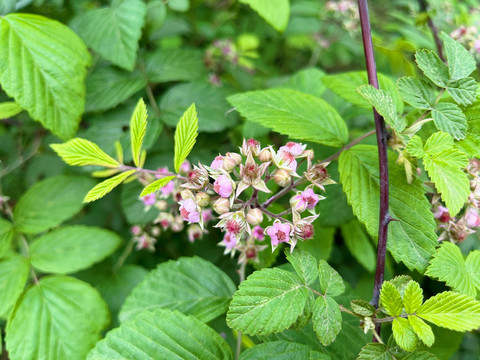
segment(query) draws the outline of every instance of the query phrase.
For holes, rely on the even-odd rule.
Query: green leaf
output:
[[[398,348],[389,348],[386,344],[373,343],[369,343],[364,346],[358,356],[356,360],[396,360],[398,355]]]
[[[402,298],[397,288],[391,283],[387,281],[383,283],[380,294],[380,301],[381,305],[389,315],[395,317],[399,316],[402,312],[403,305]]]
[[[449,134],[457,140],[465,139],[467,128],[467,121],[465,116],[457,105],[450,103],[438,103],[432,111],[432,115],[436,128]]]
[[[371,110],[372,105],[363,97],[355,91],[361,86],[369,83],[367,73],[366,71],[358,71],[356,72],[349,72],[323,76],[322,81],[330,90],[345,100],[359,107]],[[384,90],[392,97],[395,104],[397,113],[403,113],[403,102],[400,96],[398,95],[395,84],[390,78],[382,74],[378,73],[379,88]]]
[[[176,176],[168,176],[159,179],[153,182],[143,189],[140,195],[140,197],[142,197],[150,194],[156,191],[157,191],[165,186],[172,180],[176,178]]]
[[[410,281],[406,287],[403,297],[403,305],[407,314],[414,314],[417,310],[423,303],[423,292],[418,283],[414,281]]]
[[[279,32],[284,32],[287,27],[290,15],[290,4],[289,0],[278,0],[274,2],[267,0],[240,0],[240,3],[247,4],[254,10],[268,23],[276,30]]]
[[[111,360],[134,359],[186,359],[191,360],[198,359],[221,360],[229,360],[233,358],[230,348],[224,339],[214,330],[193,316],[187,316],[179,312],[166,309],[157,308],[150,310],[144,311],[119,327],[108,332],[105,338],[97,343],[88,356],[87,360]]]
[[[397,344],[402,348],[408,351],[413,351],[417,346],[417,337],[410,324],[407,319],[403,318],[395,318],[392,323],[392,327],[393,335]]]
[[[375,311],[375,307],[366,301],[361,299],[355,299],[350,302],[350,305],[353,311],[357,314],[364,316],[369,316],[373,315]]]
[[[113,0],[111,7],[91,10],[82,13],[74,18],[71,25],[85,42],[90,47],[101,55],[105,59],[120,67],[130,71],[134,69],[138,47],[138,42],[140,38],[146,12],[146,6],[141,0]]]
[[[103,197],[110,192],[136,171],[137,170],[129,170],[116,175],[95,185],[86,195],[83,201],[85,203],[91,202],[99,199]]]
[[[144,310],[159,307],[179,310],[183,313],[192,315],[202,321],[207,322],[224,313],[228,307],[232,295],[235,290],[235,286],[228,276],[211,263],[198,257],[192,258],[181,258],[176,261],[170,261],[161,264],[147,275],[145,279],[133,290],[126,300],[119,316],[121,322],[126,321]]]
[[[110,231],[100,228],[78,225],[74,226],[66,226],[55,230],[38,238],[31,244],[29,253],[31,258],[32,265],[37,269],[44,272],[66,274],[85,269],[109,256],[118,248],[122,241],[118,235]]]
[[[403,298],[404,295],[407,287],[412,280],[411,276],[405,275],[400,275],[388,281],[394,285],[399,292],[402,298]]]
[[[72,137],[77,129],[84,109],[85,99],[85,90],[84,81],[86,74],[86,68],[90,63],[90,56],[88,50],[78,36],[66,26],[58,22],[38,15],[26,14],[10,14],[0,18],[0,81],[3,90],[10,96],[14,98],[17,104],[28,112],[30,116],[56,135],[65,140]]]
[[[312,350],[310,346],[294,342],[286,341],[272,341],[259,344],[247,349],[241,353],[239,360],[268,360],[272,359],[279,360],[304,359],[327,360],[331,358],[327,355],[321,354]]]
[[[424,151],[423,147],[424,147],[422,139],[417,135],[415,135],[408,141],[406,149],[409,154],[418,158],[420,158],[424,156]]]
[[[434,323],[435,325],[458,331],[469,331],[480,327],[480,302],[466,295],[450,291],[446,291],[438,294],[428,299],[417,311],[417,315],[423,319]]]
[[[341,294],[345,291],[345,286],[342,278],[335,269],[332,268],[325,260],[321,259],[319,262],[318,272],[319,278],[320,287],[322,294],[330,296],[337,296]]]
[[[335,340],[336,337],[341,330],[342,324],[342,315],[339,306],[331,296],[319,296],[315,301],[312,318],[313,326],[318,338],[322,345],[326,346]]]
[[[141,97],[136,106],[131,118],[130,123],[130,133],[131,143],[132,157],[136,166],[140,168],[141,156],[141,150],[146,131],[147,125],[147,112],[146,105]]]
[[[480,251],[476,250],[472,250],[468,255],[465,261],[466,272],[475,284],[475,285],[479,290],[480,288]],[[476,294],[474,294],[473,297],[476,297]]]
[[[198,133],[198,119],[195,104],[192,104],[185,112],[180,119],[175,131],[175,142],[174,163],[175,171],[178,172],[182,163],[183,163],[191,151],[195,144]]]
[[[287,88],[309,94],[314,96],[321,97],[325,91],[327,86],[323,85],[321,78],[325,75],[324,71],[317,68],[308,68],[299,71],[285,80],[278,86],[282,88]]]
[[[474,102],[477,95],[476,90],[477,92],[477,85],[475,79],[471,77],[467,77],[459,80],[449,82],[447,86],[447,90],[455,101],[459,104],[466,106]]]
[[[438,360],[439,358],[435,355],[431,353],[424,351],[417,351],[413,353],[411,353],[402,359],[403,360]]]
[[[249,92],[230,96],[227,100],[248,120],[257,122],[267,127],[271,127],[274,131],[284,134],[296,139],[314,142],[329,146],[340,147],[348,141],[348,130],[343,120],[333,107],[323,100],[311,95],[288,89],[271,89],[267,90]],[[298,126],[301,122],[302,126]]]
[[[185,12],[189,10],[190,6],[189,0],[170,0],[167,4],[169,8],[175,11],[181,12]]]
[[[366,99],[376,110],[384,119],[386,123],[392,127],[396,132],[401,132],[405,129],[406,125],[406,121],[403,117],[399,118],[396,112],[396,108],[392,98],[388,93],[381,89],[377,89],[371,85],[361,85],[356,91]]]
[[[287,250],[285,251],[287,259],[293,267],[298,276],[303,280],[306,285],[310,285],[316,280],[318,275],[317,260],[308,252],[300,249],[296,249],[292,254]]]
[[[412,77],[402,77],[396,83],[398,92],[404,101],[409,104],[416,108],[421,109],[431,109],[434,105],[436,98],[435,92],[426,81]]]
[[[456,147],[468,154],[470,158],[476,157],[480,157],[480,100],[476,100],[475,103],[463,110],[467,120],[468,131],[466,137],[462,140],[455,143],[455,147]]]
[[[14,233],[14,228],[11,222],[4,219],[0,218],[0,258],[2,258],[10,248],[13,239]]]
[[[453,39],[446,33],[442,33],[441,36],[444,43],[444,47],[446,55],[448,62],[448,68],[450,76],[450,80],[456,80],[464,78],[470,75],[476,68],[476,63],[472,55],[459,43]]]
[[[303,312],[305,307],[308,295],[308,291],[297,276],[287,271],[276,268],[265,268],[250,275],[245,281],[241,283],[237,291],[234,295],[227,314],[227,324],[232,328],[246,334],[258,334],[263,335],[282,331],[290,327]]]
[[[46,179],[33,185],[20,199],[14,209],[13,213],[17,230],[22,232],[32,234],[39,233],[54,227],[75,215],[83,206],[82,201],[89,188],[93,185],[94,181],[90,178],[66,176],[61,175]]]
[[[411,327],[415,333],[420,339],[423,343],[429,347],[431,347],[435,341],[435,337],[433,333],[432,328],[421,319],[413,314],[412,316],[408,316],[408,320]]]
[[[120,163],[101,150],[98,145],[88,140],[80,138],[74,138],[63,144],[50,144],[51,147],[67,164],[80,166],[93,165],[103,166],[111,168],[116,168],[120,166]]]
[[[138,71],[129,72],[114,68],[107,67],[97,68],[87,77],[86,86],[87,91],[86,100],[85,111],[90,112],[99,112],[113,108],[122,103],[144,88],[147,84],[143,75]]]
[[[96,290],[89,285],[74,278],[63,276],[50,276],[40,279],[38,284],[31,287],[26,291],[17,304],[14,311],[9,319],[6,330],[6,346],[11,359],[35,360],[39,359],[58,360],[83,360],[90,349],[100,337],[100,331],[106,327],[109,321],[108,308]]]
[[[24,110],[15,102],[11,101],[8,102],[4,102],[0,103],[0,119],[5,119],[10,118],[18,114]]]
[[[203,60],[203,52],[198,49],[178,48],[180,49],[163,49],[147,54],[145,63],[146,67],[146,71],[149,82],[154,83],[161,83],[173,81],[190,81],[195,80],[203,76],[206,72],[205,66]]]
[[[415,53],[415,59],[419,67],[423,72],[432,82],[441,87],[445,87],[449,80],[450,79],[449,70],[448,68],[438,56],[435,52],[428,50],[420,50]]]
[[[349,251],[366,270],[372,273],[376,267],[376,255],[375,250],[362,225],[356,220],[354,220],[341,225],[341,229],[342,237]]]
[[[29,275],[30,267],[28,259],[20,255],[14,254],[0,260],[0,292],[2,295],[0,298],[0,318],[8,318],[13,307],[22,293]]]
[[[390,222],[388,232],[388,248],[396,260],[404,262],[409,269],[416,269],[421,272],[425,270],[437,244],[436,226],[431,209],[430,203],[425,197],[421,182],[417,180],[408,185],[403,168],[395,164],[396,157],[390,152],[389,159],[390,199],[390,215],[399,221]],[[374,237],[378,237],[379,191],[378,158],[376,146],[358,145],[342,153],[339,160],[340,179],[348,200],[359,220],[364,223],[370,235]]]

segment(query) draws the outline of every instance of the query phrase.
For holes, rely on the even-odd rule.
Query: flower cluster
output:
[[[325,3],[325,9],[330,16],[332,16],[341,23],[342,27],[349,32],[358,31],[358,11],[357,6],[355,2],[351,0],[342,0],[338,1],[330,0]]]
[[[466,27],[462,25],[450,33],[450,36],[454,39],[458,41],[468,49],[469,49],[472,54],[476,57],[477,61],[480,60],[480,31],[476,26],[472,26]]]

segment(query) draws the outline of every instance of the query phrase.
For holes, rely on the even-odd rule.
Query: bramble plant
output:
[[[41,15],[14,12],[32,2],[0,4],[0,66],[2,143],[11,133],[27,139],[28,146],[0,172],[0,304],[1,348],[6,359],[278,359],[458,359],[478,355],[480,320],[480,254],[476,235],[480,224],[480,106],[477,64],[480,52],[477,28],[469,22],[468,5],[451,5],[464,16],[464,24],[441,16],[434,4],[408,5],[386,21],[399,33],[408,28],[404,42],[389,49],[382,39],[372,39],[366,1],[297,1],[283,0],[274,5],[258,0],[214,2],[115,0],[105,8],[88,1],[71,4],[67,11],[60,2],[48,2],[53,17],[68,18],[68,26]],[[350,71],[363,50],[367,70],[326,74],[317,67],[334,70],[340,57]],[[377,73],[373,49],[384,55],[390,74]],[[257,28],[253,33],[229,21],[235,17]],[[35,1],[27,10],[44,14],[43,1]],[[29,186],[26,192],[16,178],[28,162],[23,178]],[[52,136],[29,120],[28,116],[52,132]],[[301,59],[306,68],[292,75]],[[282,55],[285,69],[275,68]]]

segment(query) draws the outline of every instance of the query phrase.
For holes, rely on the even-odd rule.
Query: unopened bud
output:
[[[210,203],[210,196],[205,192],[200,192],[196,194],[195,199],[196,204],[201,207],[205,207],[209,205]]]
[[[268,148],[264,148],[259,154],[258,157],[259,161],[263,162],[267,162],[272,160],[272,156],[271,152]]]
[[[226,213],[230,211],[230,204],[228,199],[226,198],[219,198],[218,201],[217,199],[213,205],[213,209],[219,214],[223,214]]]
[[[155,203],[155,207],[161,211],[163,211],[167,209],[168,205],[167,201],[163,200],[160,200]]]
[[[181,199],[182,198],[184,200],[191,198],[193,198],[193,194],[192,191],[188,190],[189,189],[185,189],[180,192]]]
[[[227,171],[232,171],[237,165],[237,163],[235,159],[231,157],[225,156],[223,159],[223,163],[222,167]]]
[[[291,176],[289,172],[287,170],[283,169],[277,169],[274,174],[273,177],[273,179],[278,186],[284,187],[288,186],[291,182]]]
[[[240,154],[236,153],[228,152],[225,157],[233,159],[235,161],[236,165],[237,166],[242,163],[242,156]]]
[[[193,224],[188,226],[187,231],[188,236],[188,240],[193,243],[194,241],[199,239],[202,238],[203,234],[203,232],[201,228],[198,224]]]
[[[263,220],[263,214],[261,210],[257,208],[253,208],[248,211],[246,217],[247,222],[251,225],[256,225],[260,224]]]
[[[256,140],[252,138],[247,140],[244,139],[243,142],[241,150],[242,155],[246,156],[250,153],[254,156],[258,155],[260,151],[260,143]]]
[[[301,193],[297,193],[297,194],[291,197],[289,202],[291,207],[297,211],[298,213],[302,213],[303,212],[307,209],[308,203],[302,196]]]
[[[151,228],[151,235],[155,237],[158,237],[160,235],[161,231],[160,227],[156,226],[155,226]]]

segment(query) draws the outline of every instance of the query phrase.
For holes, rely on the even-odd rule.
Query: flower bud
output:
[[[188,226],[187,231],[188,236],[188,240],[192,243],[196,240],[201,239],[203,235],[203,232],[201,228],[198,224],[193,224]]]
[[[155,237],[158,237],[160,235],[161,231],[160,227],[156,226],[155,226],[151,228],[151,235]]]
[[[163,212],[161,212],[153,222],[155,224],[160,224],[163,229],[166,230],[170,227],[174,220],[173,215],[169,213]]]
[[[137,225],[133,226],[132,226],[130,230],[131,234],[136,236],[140,234],[142,231],[141,227]]]
[[[305,211],[307,209],[308,203],[301,194],[302,193],[297,193],[297,194],[290,198],[290,206],[298,212],[301,213]]]
[[[247,222],[251,225],[256,225],[260,224],[263,220],[263,214],[261,210],[257,208],[253,208],[248,211],[246,217]]]
[[[256,140],[252,138],[247,140],[244,139],[243,142],[241,150],[242,155],[247,156],[251,152],[253,156],[257,156],[259,153],[261,149],[260,147],[260,143]]]
[[[259,161],[264,162],[268,162],[272,160],[272,156],[271,152],[268,148],[264,148],[259,154],[258,157]]]
[[[213,209],[219,214],[223,214],[226,213],[230,211],[230,204],[228,199],[226,198],[219,198],[218,201],[217,199],[213,205]]]
[[[196,194],[195,199],[195,201],[199,207],[205,207],[209,205],[210,201],[210,196],[205,192],[200,192]]]
[[[478,209],[473,207],[469,207],[466,212],[465,217],[465,219],[466,223],[469,228],[476,228],[480,227],[480,217]]]
[[[189,189],[185,189],[180,192],[181,199],[185,200],[191,198],[193,198],[194,197],[192,191],[188,190]]]
[[[155,207],[161,211],[163,211],[167,209],[168,205],[167,201],[163,200],[160,200],[156,202]]]
[[[228,172],[233,170],[237,165],[237,163],[235,159],[231,157],[227,156],[223,157],[223,161],[222,168]]]
[[[274,173],[273,178],[274,182],[278,185],[282,187],[284,187],[288,186],[291,182],[291,176],[289,172],[287,170],[283,169],[277,169]]]
[[[227,152],[225,157],[228,158],[232,159],[234,160],[236,165],[234,166],[237,166],[242,163],[242,156],[240,154],[236,153]]]

